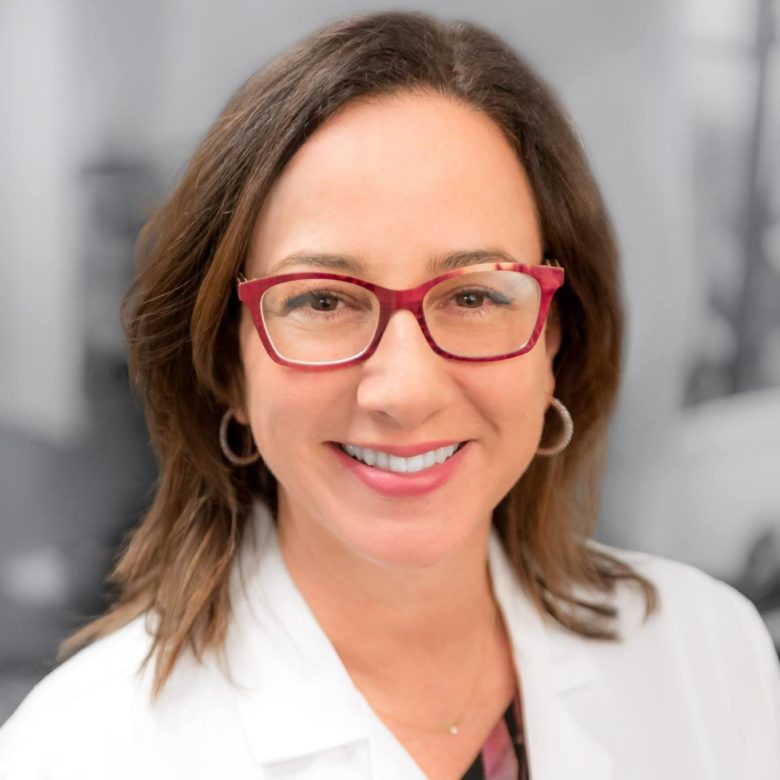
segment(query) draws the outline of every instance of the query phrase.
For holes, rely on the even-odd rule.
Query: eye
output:
[[[460,292],[455,298],[467,308],[474,308],[482,304],[485,297],[484,293],[476,291]]]
[[[291,297],[285,301],[285,308],[287,311],[298,309],[309,304],[313,310],[325,312],[332,311],[338,306],[339,298],[327,291],[311,291],[300,295]]]
[[[332,311],[338,305],[338,301],[336,297],[325,293],[316,293],[316,292],[309,295],[313,306],[317,311]]]
[[[484,304],[486,299],[491,303],[499,305],[506,305],[510,303],[510,299],[496,291],[483,290],[477,289],[468,289],[459,291],[455,295],[455,300],[465,308],[479,308]]]

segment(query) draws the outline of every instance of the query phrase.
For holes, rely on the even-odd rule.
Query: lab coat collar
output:
[[[295,586],[284,564],[271,514],[264,505],[258,504],[250,531],[233,572],[232,591],[234,614],[226,644],[229,670],[237,686],[237,708],[251,752],[258,763],[267,764],[287,760],[369,739],[372,714],[365,699],[353,684],[338,655]],[[582,780],[609,780],[612,776],[612,761],[608,753],[570,715],[564,703],[567,692],[595,683],[600,672],[581,645],[584,640],[570,637],[543,618],[520,587],[494,530],[489,541],[489,565],[494,592],[508,629],[520,678],[531,777],[535,780],[555,780],[575,776]]]
[[[235,614],[226,641],[228,669],[238,688],[237,707],[255,761],[262,764],[274,763],[345,745],[368,738],[366,702],[353,683],[336,652],[289,575],[281,553],[273,519],[266,505],[258,503],[233,574],[230,593]]]
[[[601,672],[583,646],[584,639],[565,630],[549,616],[540,614],[520,585],[494,529],[489,540],[489,564],[494,593],[503,615],[512,642],[515,665],[520,681],[525,733],[531,779],[536,780],[553,780],[576,777],[580,780],[610,780],[613,776],[613,761],[608,751],[591,736],[572,716],[566,706],[566,696],[598,681]]]

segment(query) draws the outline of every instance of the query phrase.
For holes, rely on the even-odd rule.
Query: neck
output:
[[[472,538],[444,558],[424,567],[392,566],[361,557],[317,523],[301,522],[289,508],[279,508],[279,534],[281,550],[290,574],[318,621],[351,672],[371,675],[379,669],[384,676],[414,667],[424,669],[428,662],[446,668],[449,663],[455,668],[472,654],[475,643],[492,621],[495,609],[487,565],[487,545],[490,525],[489,520],[479,525]]]

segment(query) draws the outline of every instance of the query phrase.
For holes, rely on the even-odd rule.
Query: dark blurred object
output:
[[[766,518],[765,528],[757,536],[751,546],[741,574],[733,585],[753,602],[766,621],[780,658],[780,529],[780,518]]]
[[[753,42],[746,44],[735,29],[732,38],[700,36],[696,41],[695,176],[695,239],[698,268],[705,269],[702,282],[707,289],[707,302],[699,322],[695,351],[686,386],[685,403],[694,404],[725,395],[780,386],[780,156],[780,98],[776,0],[758,0],[735,9],[747,15],[755,7]]]
[[[735,584],[738,589],[754,602],[759,611],[768,612],[780,608],[780,530],[780,521],[770,519],[764,531],[760,532],[751,547],[741,575]]]
[[[153,164],[141,159],[118,154],[108,155],[85,166],[80,175],[84,218],[82,277],[84,294],[85,348],[87,353],[100,356],[117,364],[124,364],[125,346],[119,315],[119,304],[132,279],[134,246],[141,228],[151,214],[161,189]]]
[[[83,622],[104,610],[109,595],[104,583],[124,534],[138,522],[150,500],[156,469],[140,405],[131,392],[119,315],[120,302],[133,275],[134,246],[139,229],[149,216],[160,189],[153,166],[140,161],[110,155],[82,169],[79,192],[83,209],[81,286],[83,299],[71,302],[84,316],[82,390],[88,419],[81,438],[65,443],[52,443],[15,429],[0,429],[0,627],[0,722],[6,717],[32,684],[53,666],[58,643]]]

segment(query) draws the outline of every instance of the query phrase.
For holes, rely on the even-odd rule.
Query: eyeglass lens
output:
[[[496,357],[519,350],[529,341],[537,319],[541,296],[539,285],[533,277],[521,272],[490,270],[457,275],[441,282],[428,291],[423,302],[423,311],[431,336],[440,348],[456,356],[476,358]],[[278,283],[265,292],[260,303],[262,317],[269,337],[278,354],[288,360],[314,364],[344,361],[359,356],[372,343],[380,318],[380,301],[373,292],[354,283],[328,279],[304,279]]]

